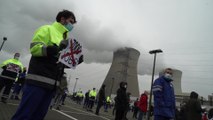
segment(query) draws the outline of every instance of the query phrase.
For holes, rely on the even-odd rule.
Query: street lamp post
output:
[[[157,53],[159,53],[164,52],[160,49],[155,49],[157,50],[153,50],[149,51],[150,54],[154,54],[154,58],[153,67],[152,75],[151,86],[150,94],[149,103],[149,107],[148,116],[148,120],[150,120],[150,114],[151,110],[150,112],[151,107],[152,97],[152,87],[154,78],[155,70],[156,57]]]
[[[74,84],[73,94],[75,91],[76,87],[78,78],[76,78],[75,85]]]
[[[2,48],[4,44],[4,43],[7,39],[7,37],[3,37],[3,42],[0,48],[0,52]]]
[[[110,95],[108,96],[111,96],[114,83],[114,76],[112,79],[112,83],[110,91]]]

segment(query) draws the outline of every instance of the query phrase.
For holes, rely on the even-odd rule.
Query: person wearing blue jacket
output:
[[[154,95],[154,120],[174,120],[175,116],[175,106],[176,108],[175,101],[175,97],[174,90],[172,82],[173,81],[172,76],[172,69],[170,68],[166,68],[164,72],[164,75],[161,76],[154,81],[153,87],[152,91]]]

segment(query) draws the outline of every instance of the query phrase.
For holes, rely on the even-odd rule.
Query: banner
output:
[[[59,61],[60,62],[67,66],[68,67],[73,68],[73,69],[77,66],[79,62],[79,58],[82,57],[83,57],[82,51],[82,47],[79,42],[75,39],[74,38],[70,38],[69,37],[68,42],[67,48],[66,48],[60,52]]]

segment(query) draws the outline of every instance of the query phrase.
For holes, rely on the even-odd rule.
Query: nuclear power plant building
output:
[[[128,85],[127,92],[130,92],[132,97],[138,97],[139,95],[139,89],[137,71],[137,66],[140,53],[139,51],[133,48],[121,48],[123,49],[119,49],[113,53],[113,60],[111,66],[105,79],[103,84],[107,85],[105,91],[107,96],[116,95],[117,90],[119,87],[120,82],[125,81],[123,82],[127,82]]]

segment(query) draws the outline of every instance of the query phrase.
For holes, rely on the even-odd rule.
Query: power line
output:
[[[187,66],[198,67],[196,66],[203,67],[213,67],[213,65],[202,65],[190,64],[192,65],[186,64],[170,64],[168,65],[179,66]]]
[[[213,72],[213,68],[212,71],[208,70],[209,71],[202,70],[198,70],[186,69],[182,69],[182,71],[186,71],[195,72]]]
[[[211,85],[212,87],[213,83],[200,82],[196,81],[185,81],[181,83],[189,83],[193,85],[194,84],[198,84],[207,85]]]
[[[202,52],[201,50],[200,52],[201,49],[198,50],[200,51],[196,51],[192,50],[194,51],[187,51],[189,50],[188,48],[186,52],[186,50],[182,51],[178,51],[177,53],[177,51],[173,52],[169,51],[164,53],[165,54],[182,54],[180,55],[186,54],[184,55],[193,54],[213,54],[212,49],[212,48],[208,50]]]
[[[191,76],[192,77],[186,76],[188,77],[182,77],[184,78],[197,79],[213,79],[213,78],[208,77],[208,78],[203,77],[199,77]],[[213,83],[213,82],[212,81],[212,83]]]

